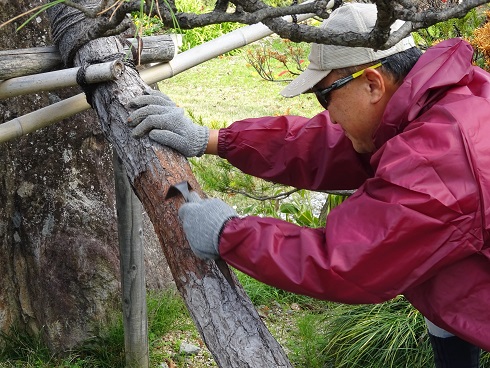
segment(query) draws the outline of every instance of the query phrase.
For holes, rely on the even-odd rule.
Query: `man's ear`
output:
[[[369,69],[369,68],[364,71],[363,76],[367,84],[371,98],[371,103],[376,103],[380,101],[385,95],[387,86],[382,74],[378,70],[374,69]]]

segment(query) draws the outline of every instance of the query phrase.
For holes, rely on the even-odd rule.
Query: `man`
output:
[[[140,96],[131,103],[136,109],[129,117],[135,136],[149,132],[150,139],[174,148],[189,157],[216,153],[245,172],[269,180],[312,190],[357,189],[356,193],[330,213],[325,229],[303,228],[279,219],[237,216],[234,210],[218,199],[201,200],[195,193],[191,203],[183,205],[179,212],[190,246],[199,257],[209,259],[221,257],[234,267],[265,283],[293,292],[345,303],[380,303],[402,294],[426,317],[438,367],[478,367],[480,348],[490,350],[490,140],[490,75],[472,64],[472,48],[460,39],[446,40],[421,55],[410,36],[388,50],[375,52],[371,49],[312,44],[308,69],[281,92],[288,97],[313,91],[326,111],[310,119],[295,116],[267,117],[236,122],[224,129],[211,131],[193,123],[163,94]],[[333,12],[323,25],[335,32],[368,32],[376,22],[376,7],[371,4],[348,3]]]

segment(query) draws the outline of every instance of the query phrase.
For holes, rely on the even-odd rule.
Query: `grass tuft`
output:
[[[326,325],[326,343],[323,352],[335,367],[348,367],[352,368],[369,366],[373,368],[390,367],[424,367],[431,366],[432,357],[424,320],[422,316],[402,297],[400,296],[383,304],[371,305],[358,305],[352,306],[340,304],[333,304],[326,317],[328,321]]]

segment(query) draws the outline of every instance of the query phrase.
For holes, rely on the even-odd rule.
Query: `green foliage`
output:
[[[399,296],[389,301],[381,304],[371,305],[350,305],[331,303],[327,313],[321,316],[325,343],[321,354],[329,358],[329,366],[355,368],[380,368],[429,367],[433,366],[433,355],[423,317],[403,296]],[[481,359],[481,368],[490,367],[490,353],[483,352]]]
[[[281,6],[288,6],[292,4],[292,0],[265,0],[264,3],[270,6],[280,7]]]
[[[282,214],[285,220],[296,224],[300,226],[316,228],[322,226],[322,219],[318,215],[314,214],[314,208],[311,202],[311,192],[304,190],[300,190],[292,195],[290,200],[279,205],[279,213]]]
[[[474,30],[479,27],[484,22],[485,18],[481,11],[477,9],[473,9],[461,19],[457,18],[438,23],[425,29],[420,30],[414,33],[413,35],[416,42],[420,47],[425,48],[429,47],[443,40],[456,37],[469,38],[472,36]]]
[[[195,329],[190,319],[186,308],[180,295],[173,289],[161,291],[154,291],[147,294],[148,333],[150,349],[150,361],[162,361],[162,357],[158,348],[162,343],[161,337],[172,331],[179,330],[190,330]],[[73,355],[79,357],[80,367],[88,367],[113,368],[125,366],[124,338],[124,331],[122,318],[119,314],[108,326],[109,327],[93,338],[87,341],[80,347],[73,351]],[[70,368],[76,368],[71,365]]]
[[[473,9],[462,18],[456,19],[451,19],[447,21],[438,23],[432,26],[413,33],[413,36],[416,42],[422,49],[427,48],[443,40],[456,37],[460,37],[467,40],[474,47],[474,55],[473,60],[476,65],[488,71],[490,70],[490,55],[489,51],[490,39],[490,28],[488,20],[490,6],[487,4]]]
[[[292,334],[292,339],[288,342],[288,347],[291,351],[289,358],[295,367],[321,368],[329,366],[328,356],[324,354],[323,349],[326,343],[325,332],[325,320],[323,316],[324,311],[322,309],[321,313],[308,311],[302,314],[298,319]]]
[[[256,280],[239,271],[234,270],[240,283],[255,306],[266,305],[270,305],[275,302],[284,305],[288,305],[295,303],[308,306],[308,308],[312,308],[316,309],[321,308],[324,302],[305,296],[292,293],[267,285]]]
[[[164,34],[168,32],[161,21],[156,15],[151,17],[141,13],[132,13],[133,21],[134,25],[135,24],[137,31],[136,33],[141,33],[142,36],[147,36],[159,34]]]
[[[80,367],[90,367],[94,366],[102,368],[114,368],[119,367],[123,368],[125,365],[124,338],[124,330],[122,318],[119,314],[113,318],[98,334],[87,340],[80,346],[74,349],[72,354],[80,358],[78,362]]]
[[[43,342],[40,333],[36,335],[29,335],[14,327],[9,333],[0,333],[2,348],[0,352],[0,368],[14,367],[37,368],[112,368],[125,367],[124,336],[124,329],[121,315],[117,314],[103,329],[93,337],[87,340],[80,346],[72,350],[67,358],[55,357]],[[160,343],[160,337],[173,330],[186,330],[194,328],[181,297],[173,290],[154,292],[149,293],[147,297],[148,324],[150,347],[150,359],[155,358],[153,354],[157,352],[152,349]]]
[[[242,25],[237,23],[223,23],[219,24],[214,24],[203,27],[191,29],[192,30],[182,30],[183,36],[184,34],[183,40],[182,51],[184,51],[219,37],[232,31],[242,27]],[[236,51],[231,51],[227,54],[232,54],[236,53]]]
[[[15,325],[8,333],[4,332],[0,332],[0,339],[2,347],[0,351],[0,367],[10,367],[29,366],[42,368],[51,366],[54,358],[47,346],[42,342],[42,332],[35,334],[28,334],[22,331]]]
[[[306,94],[290,99],[281,96],[280,91],[285,87],[286,82],[269,83],[258,77],[255,71],[240,53],[246,50],[248,46],[236,51],[237,55],[219,57],[196,66],[176,76],[159,83],[160,89],[179,105],[195,117],[199,117],[208,126],[224,127],[234,121],[252,117],[283,115],[287,114],[307,116],[313,116],[322,110],[313,94]]]
[[[190,317],[182,299],[178,293],[172,289],[167,290],[156,292],[154,291],[149,293],[147,300],[149,337],[151,342],[156,339],[175,329],[185,330],[191,327],[184,317]]]
[[[150,292],[147,299],[148,315],[148,326],[150,357],[150,362],[160,362],[170,358],[179,360],[180,357],[170,356],[162,351],[161,346],[168,344],[165,340],[165,335],[174,331],[193,331],[197,332],[190,318],[189,314],[181,297],[176,290],[172,289],[156,292]],[[175,350],[179,350],[177,346]]]
[[[132,14],[133,20],[139,32],[143,35],[149,35],[169,33],[178,33],[183,35],[183,43],[180,51],[185,51],[196,46],[219,37],[243,26],[242,24],[226,22],[228,23],[212,24],[207,26],[190,29],[182,29],[178,23],[177,19],[173,17],[173,27],[170,29],[166,27],[158,16],[154,16],[150,17],[141,11]],[[206,4],[208,2],[204,2],[197,0],[188,0],[175,3],[179,12],[204,13],[211,11],[214,3]]]
[[[458,19],[451,19],[447,21],[438,23],[426,29],[423,29],[413,33],[414,38],[417,44],[422,48],[427,48],[443,40],[456,37],[460,37],[466,39],[475,46],[472,41],[474,38],[474,32],[485,23],[486,19],[483,9],[487,9],[489,5],[473,9],[462,18]],[[485,56],[476,46],[475,49],[474,60],[475,64],[483,68],[487,67]]]
[[[341,304],[333,305],[325,317],[326,321],[325,335],[327,342],[322,352],[331,359],[331,364],[337,367],[361,368],[368,367],[376,368],[393,367],[424,367],[431,366],[431,352],[425,325],[423,318],[404,298],[400,296],[386,303],[374,305],[361,305],[349,306]]]
[[[201,185],[206,192],[231,193],[233,193],[244,187],[249,188],[254,188],[257,186],[254,179],[247,175],[243,175],[241,172],[226,161],[216,157],[204,157],[197,159],[191,159],[194,174],[199,177]]]

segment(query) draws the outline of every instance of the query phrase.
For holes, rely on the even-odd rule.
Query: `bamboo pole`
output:
[[[0,143],[8,141],[22,136],[60,121],[73,115],[76,113],[87,110],[90,106],[87,102],[84,94],[79,94],[56,103],[32,112],[16,118],[0,125]]]
[[[77,75],[80,69],[79,67],[78,67],[20,77],[10,79],[0,82],[0,99],[4,99],[21,95],[35,93],[43,91],[50,91],[61,88],[77,86]],[[123,62],[119,60],[97,64],[93,64],[87,67],[85,73],[85,79],[86,83],[91,84],[99,83],[117,79],[124,73],[125,68]]]
[[[215,57],[263,38],[274,33],[262,23],[252,25],[243,27],[177,55],[167,63],[156,65],[141,71],[140,76],[148,85],[168,78]],[[72,97],[11,120],[0,125],[0,143],[8,141],[42,128],[90,108],[83,93]],[[297,16],[299,22],[314,16],[316,14],[306,14]]]

